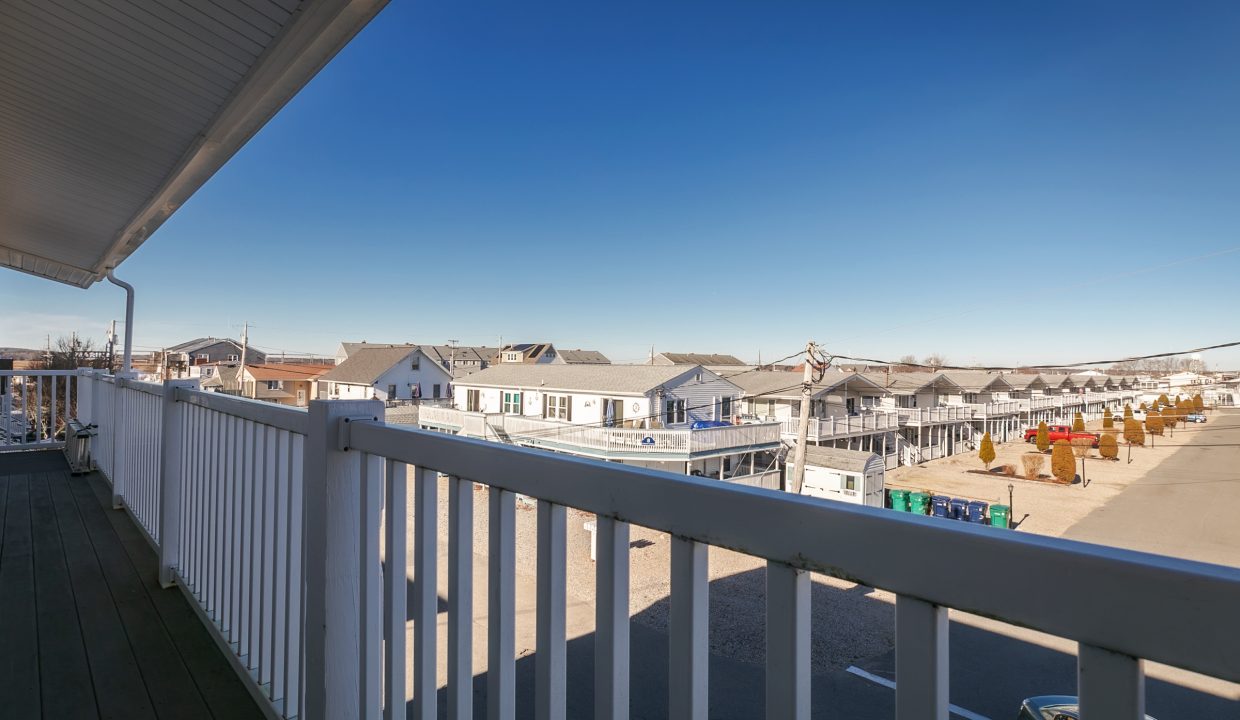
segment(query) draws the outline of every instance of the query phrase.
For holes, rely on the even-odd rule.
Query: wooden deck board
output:
[[[34,717],[40,713],[38,658],[38,638],[34,604],[30,600],[34,594],[34,576],[30,521],[29,480],[28,475],[15,475],[8,479],[3,521],[4,529],[0,551],[0,634],[3,650],[0,666],[0,710],[11,717]]]
[[[42,711],[47,717],[68,718],[90,718],[98,715],[86,651],[56,515],[46,473],[39,473],[30,479],[30,498],[35,576],[35,605],[39,642],[39,665]]]
[[[180,591],[158,586],[156,554],[125,512],[111,509],[110,488],[98,474],[72,478],[59,452],[0,454],[0,639],[0,717],[61,718],[263,718],[263,713]]]

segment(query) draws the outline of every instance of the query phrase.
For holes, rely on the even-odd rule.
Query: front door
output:
[[[603,422],[606,427],[623,427],[623,422],[624,404],[623,400],[615,399],[604,399],[602,408],[603,414]]]

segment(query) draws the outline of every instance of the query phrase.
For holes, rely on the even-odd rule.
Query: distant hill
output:
[[[28,348],[6,347],[0,347],[0,358],[9,358],[17,360],[37,360],[42,358],[43,351]]]

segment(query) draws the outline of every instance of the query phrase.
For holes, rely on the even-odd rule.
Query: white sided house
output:
[[[1021,405],[1013,396],[1015,388],[1004,375],[982,371],[961,371],[953,370],[940,373],[959,388],[959,392],[949,391],[942,394],[947,404],[968,406],[972,411],[972,427],[979,434],[990,433],[993,442],[1023,440],[1021,420]]]
[[[700,366],[580,365],[501,363],[458,380],[451,408],[422,408],[418,422],[424,427],[572,454],[742,482],[747,476],[759,475],[771,479],[770,487],[778,487],[778,470],[763,474],[775,459],[765,456],[781,447],[778,423],[732,425],[741,388]]]
[[[384,346],[365,345],[352,350],[347,358],[319,378],[320,388],[329,399],[380,399],[388,402],[445,399],[450,396],[452,379],[447,370],[427,356],[419,347],[402,345]]]

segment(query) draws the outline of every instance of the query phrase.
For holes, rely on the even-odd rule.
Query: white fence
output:
[[[410,688],[415,718],[437,716],[439,478],[447,474],[447,717],[473,717],[472,630],[481,621],[488,635],[486,701],[491,718],[516,715],[515,497],[524,494],[538,503],[535,684],[536,718],[566,717],[566,507],[594,513],[597,521],[595,718],[627,718],[629,678],[629,523],[671,534],[669,717],[706,718],[708,690],[708,545],[720,546],[767,560],[766,717],[802,719],[810,716],[810,571],[836,575],[896,594],[896,719],[948,717],[948,608],[958,608],[1079,642],[1079,695],[1088,717],[1139,717],[1144,707],[1142,658],[1240,682],[1240,570],[837,503],[823,503],[780,492],[569,457],[385,424],[381,401],[314,401],[307,412],[165,384],[161,397],[140,387],[98,379],[96,387],[159,397],[161,429],[157,531],[162,580],[181,585],[255,694],[266,700],[273,715],[289,718],[404,718]],[[487,610],[476,616],[473,606],[473,504],[476,485],[489,486]],[[129,413],[150,411],[145,398],[122,396],[112,417],[101,400],[89,408],[101,428],[114,422],[119,449],[142,445],[150,423],[134,423]],[[1029,592],[1028,579],[1071,576],[1071,593]],[[921,572],[948,558],[986,573]],[[413,554],[405,541],[410,484],[415,497]],[[145,482],[134,476],[119,485],[126,505]],[[408,620],[414,629],[411,649],[405,641]],[[414,592],[405,589],[411,563]]]
[[[822,418],[811,418],[808,431],[808,440],[812,442],[858,434],[898,429],[900,415],[894,411],[873,411],[850,416],[833,416]],[[799,432],[799,418],[790,418],[782,422],[782,435],[796,437]]]
[[[653,456],[664,455],[687,458],[693,455],[717,453],[728,451],[740,452],[771,447],[780,441],[780,423],[765,423],[694,429],[644,429],[575,425],[536,418],[513,415],[502,415],[493,417],[513,441],[531,445],[591,450],[608,455],[632,454]]]

